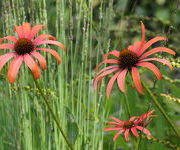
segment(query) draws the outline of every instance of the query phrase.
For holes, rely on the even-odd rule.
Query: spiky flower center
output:
[[[139,59],[138,55],[135,53],[126,49],[124,51],[123,49],[120,53],[119,60],[119,67],[122,69],[128,68],[128,70],[131,70],[132,66],[133,67],[138,63]]]
[[[134,122],[132,121],[127,121],[125,122],[123,127],[126,129],[132,128],[134,126]]]
[[[19,55],[23,55],[27,53],[31,53],[29,52],[33,51],[34,46],[31,40],[29,40],[25,38],[21,38],[16,42],[15,46],[15,50]]]

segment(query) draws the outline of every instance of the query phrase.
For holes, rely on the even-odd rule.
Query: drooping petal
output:
[[[99,76],[95,79],[94,78],[93,85],[94,90],[95,92],[97,82],[99,81],[99,83],[100,83],[103,78],[107,75],[111,73],[119,70],[119,68],[115,68],[104,72]],[[98,86],[99,89],[99,84]]]
[[[132,67],[132,73],[133,81],[137,90],[142,94],[143,94],[143,91],[140,79],[139,73],[137,68],[136,67]]]
[[[45,56],[43,56],[39,53],[35,51],[32,51],[31,54],[37,59],[38,59],[39,62],[42,69],[43,70],[47,69],[46,68],[46,61],[44,57]]]
[[[124,130],[121,130],[114,136],[113,141],[115,141],[118,137],[118,136],[124,132]]]
[[[121,91],[125,93],[125,80],[126,74],[128,70],[127,68],[123,70],[119,75],[117,79],[117,82],[119,87]]]
[[[45,39],[49,38],[53,38],[53,36],[52,35],[48,35],[42,34],[40,35],[36,38],[35,39],[33,42],[34,46],[38,46],[40,42],[44,40]]]
[[[122,124],[116,122],[110,121],[107,122],[107,123],[112,125],[116,125],[121,126]]]
[[[171,70],[172,72],[173,68],[170,62],[164,59],[156,58],[148,58],[146,59],[141,60],[141,62],[150,61],[157,61],[162,63],[168,66]]]
[[[26,53],[27,54],[23,55],[24,61],[25,63],[30,69],[34,75],[37,80],[40,76],[40,70],[38,65],[35,61],[30,55]]]
[[[131,129],[126,129],[124,134],[125,136],[126,141],[128,142],[129,140],[129,136],[128,138],[129,134],[129,130]]]
[[[64,52],[66,49],[63,44],[57,41],[51,40],[44,40],[46,41],[42,41],[38,42],[38,45],[37,46],[44,44],[51,44],[56,45],[62,48],[63,48]]]
[[[147,49],[153,44],[161,40],[166,40],[166,37],[156,37],[152,39],[147,42],[142,48],[139,52],[138,54],[139,56]]]
[[[154,72],[154,73],[159,80],[163,79],[162,78],[161,72],[159,70],[154,64],[147,62],[141,62],[137,64],[136,65],[136,66],[140,66],[145,67],[149,69]]]
[[[115,50],[114,50],[110,52],[105,54],[103,57],[103,60],[106,59],[107,56],[111,54],[112,55],[116,57],[119,57],[120,53],[119,51]]]
[[[120,120],[114,117],[109,117],[112,119],[117,122],[121,124],[123,124],[123,121]]]
[[[116,65],[112,65],[114,66],[109,66],[104,68],[98,72],[94,78],[93,83],[94,86],[94,81],[95,83],[97,76],[98,78],[98,75],[104,71],[107,71],[113,68],[118,68],[120,66]]]
[[[17,55],[17,53],[15,52],[10,52],[12,53],[7,53],[3,55],[0,56],[0,73],[2,69],[5,64],[13,57]]]
[[[136,128],[140,130],[149,136],[152,137],[152,136],[149,131],[148,129],[147,131],[147,129],[140,126],[136,126]]]
[[[106,91],[107,97],[109,99],[111,92],[112,87],[116,79],[120,73],[120,71],[118,72],[109,80]]]
[[[117,128],[105,128],[102,130],[107,131],[115,131],[123,129],[121,128],[115,127]]]
[[[4,41],[2,40],[7,39],[15,43],[16,41],[17,43],[17,38],[14,36],[6,36],[8,37],[4,37],[0,39],[1,42],[1,40]]]
[[[24,37],[28,39],[29,39],[29,38],[31,31],[31,25],[32,24],[28,23],[23,22],[23,23]]]
[[[46,29],[46,25],[37,25],[33,27],[30,34],[28,38],[30,40],[32,40],[42,27],[45,29]]]
[[[23,61],[23,56],[20,55],[18,56],[14,59],[12,61],[9,66],[8,73],[8,79],[9,83],[12,83],[10,84],[14,83],[16,76],[19,71],[21,65]]]
[[[112,65],[114,66],[109,66],[104,68],[98,72],[94,78],[93,83],[95,80],[98,76],[98,75],[104,71],[106,71],[113,68],[119,68],[119,66],[117,65]]]
[[[171,54],[174,55],[177,54],[172,50],[168,48],[164,47],[159,47],[155,48],[143,54],[140,58],[141,61],[142,59],[151,55],[158,52],[162,52],[160,51],[169,53]]]
[[[17,33],[19,37],[20,38],[24,38],[25,37],[24,33],[23,26],[15,26],[15,30]]]
[[[53,36],[52,36],[47,39],[51,40],[56,41],[58,40]],[[50,43],[49,45],[51,45]]]
[[[99,92],[101,81],[105,76],[102,77],[98,79],[100,80],[96,80],[98,81],[97,87],[97,91],[99,94]],[[95,87],[94,90],[95,92]],[[95,86],[96,86],[96,85],[95,84]]]
[[[9,43],[2,43],[4,44],[0,44],[0,49],[10,49],[14,50],[14,45]]]
[[[137,132],[136,127],[132,127],[131,130],[134,136],[138,137],[138,133]]]
[[[101,63],[96,66],[95,71],[96,73],[97,71],[101,64],[102,66],[103,63],[114,64],[118,64],[120,62],[118,60],[112,59],[108,59],[101,62]]]
[[[57,59],[58,63],[59,65],[61,61],[61,59],[58,53],[54,50],[46,48],[36,48],[33,50],[37,50],[44,51],[50,53]]]

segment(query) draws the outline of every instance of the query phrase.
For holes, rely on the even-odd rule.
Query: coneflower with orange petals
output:
[[[154,64],[149,62],[150,61],[156,61],[164,64],[170,67],[171,70],[173,70],[171,63],[164,59],[154,58],[149,58],[147,57],[158,52],[164,52],[169,53],[173,55],[175,55],[174,51],[168,48],[164,47],[157,47],[145,52],[151,45],[161,40],[166,40],[166,38],[164,37],[156,37],[152,39],[147,42],[145,40],[145,27],[142,21],[141,23],[142,35],[142,40],[134,43],[134,45],[132,45],[128,46],[128,48],[121,51],[114,50],[104,55],[103,60],[100,64],[96,66],[95,71],[97,72],[98,68],[103,64],[113,64],[110,66],[106,67],[99,71],[95,77],[93,83],[93,87],[95,91],[97,85],[97,88],[99,91],[100,84],[103,78],[108,75],[114,72],[116,72],[109,81],[107,87],[106,92],[108,100],[109,99],[112,87],[116,79],[119,87],[121,91],[125,93],[125,78],[127,74],[129,71],[132,75],[133,81],[137,90],[143,95],[143,91],[140,79],[139,70],[138,72],[138,67],[145,67],[149,69],[154,72],[154,73],[160,81],[162,77],[162,76],[159,70]],[[108,55],[112,55],[116,57],[116,59],[106,59]]]
[[[154,110],[147,112],[148,113],[141,115],[143,116],[138,117],[134,116],[132,117],[127,121],[122,121],[114,117],[109,117],[115,121],[116,122],[110,121],[107,122],[109,126],[103,129],[105,131],[118,131],[118,133],[114,136],[113,141],[115,141],[124,131],[124,134],[126,141],[129,141],[129,133],[132,132],[132,134],[136,137],[138,137],[138,133],[137,129],[143,132],[147,135],[151,137],[152,137],[152,136],[149,131],[149,130],[145,128],[147,127],[150,121],[150,117],[155,117],[158,115],[150,115],[154,112]],[[148,124],[147,122],[148,120]]]
[[[29,23],[23,23],[22,26],[15,26],[15,30],[18,34],[18,38],[14,36],[10,36],[4,37],[0,39],[1,43],[0,45],[0,49],[9,49],[14,51],[10,52],[0,56],[0,72],[3,67],[8,61],[14,57],[15,57],[10,64],[9,68],[8,69],[8,80],[11,84],[15,82],[15,79],[18,72],[24,60],[25,63],[30,69],[34,75],[37,80],[40,76],[40,70],[38,65],[34,59],[35,57],[39,62],[40,66],[42,70],[46,69],[46,61],[44,57],[37,51],[44,51],[50,53],[57,59],[59,65],[61,61],[61,59],[58,53],[54,50],[46,48],[39,48],[38,46],[45,44],[56,45],[64,49],[65,51],[65,48],[63,44],[55,40],[57,39],[51,35],[47,35],[43,34],[40,35],[35,38],[36,35],[42,27],[45,28],[47,27],[44,25],[38,25],[34,26],[31,30],[31,24]],[[9,40],[13,42],[13,44],[7,43],[2,43],[5,39]]]

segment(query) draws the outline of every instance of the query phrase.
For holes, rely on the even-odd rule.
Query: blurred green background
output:
[[[113,137],[116,132],[104,132],[103,130],[110,116],[114,116],[122,120],[129,120],[124,103],[124,97],[115,82],[113,87],[110,99],[108,101],[105,93],[107,84],[112,74],[104,79],[99,94],[93,92],[92,83],[95,74],[94,69],[97,64],[101,62],[104,54],[115,49],[119,51],[125,49],[136,41],[141,40],[141,32],[140,21],[144,22],[146,29],[146,41],[156,36],[164,36],[168,38],[168,42],[159,42],[151,47],[165,46],[174,50],[177,53],[175,58],[163,53],[159,53],[156,57],[163,57],[169,60],[174,65],[174,69],[171,73],[169,68],[158,63],[156,64],[163,75],[163,79],[158,81],[153,73],[143,68],[140,69],[141,76],[168,114],[178,128],[180,128],[180,116],[179,103],[170,100],[160,94],[164,93],[176,98],[180,98],[180,69],[180,60],[179,56],[180,50],[179,44],[180,34],[180,2],[177,0],[155,0],[153,1],[145,0],[61,0],[0,0],[0,7],[1,12],[0,19],[0,36],[14,35],[14,26],[23,24],[21,22],[29,22],[33,25],[46,23],[48,30],[41,30],[40,33],[51,34],[66,46],[67,49],[65,53],[59,48],[53,47],[60,55],[62,59],[61,65],[58,66],[55,59],[49,54],[42,53],[46,56],[48,66],[46,71],[42,71],[39,81],[55,112],[59,119],[61,124],[69,139],[74,146],[76,150],[130,150],[135,149],[134,142],[136,139],[131,138],[129,143],[126,142],[123,135],[118,138],[116,142],[113,142]],[[64,150],[68,149],[66,144],[47,109],[38,91],[32,81],[30,72],[25,65],[21,68],[15,84],[11,85],[7,82],[7,70],[9,65],[7,64],[3,69],[0,78],[0,149],[5,150]],[[138,116],[150,110],[155,109],[155,114],[159,116],[153,119],[147,128],[151,131],[154,140],[141,139],[140,150],[161,150],[177,149],[180,143],[174,132],[163,117],[156,108],[147,94],[141,96],[136,90],[129,73],[126,79],[126,90],[132,116]],[[1,55],[9,50],[1,50]]]

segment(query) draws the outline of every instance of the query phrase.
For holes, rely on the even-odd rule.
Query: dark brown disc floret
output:
[[[128,68],[128,70],[131,70],[132,67],[135,67],[139,60],[139,58],[137,54],[133,52],[126,49],[124,51],[123,49],[120,53],[119,60],[119,67],[122,69]]]
[[[19,55],[23,55],[27,53],[30,53],[32,50],[33,52],[34,46],[31,40],[25,38],[21,38],[16,42],[15,46],[15,50]]]
[[[134,126],[134,122],[132,121],[126,121],[123,126],[125,129],[128,129],[133,127]]]

